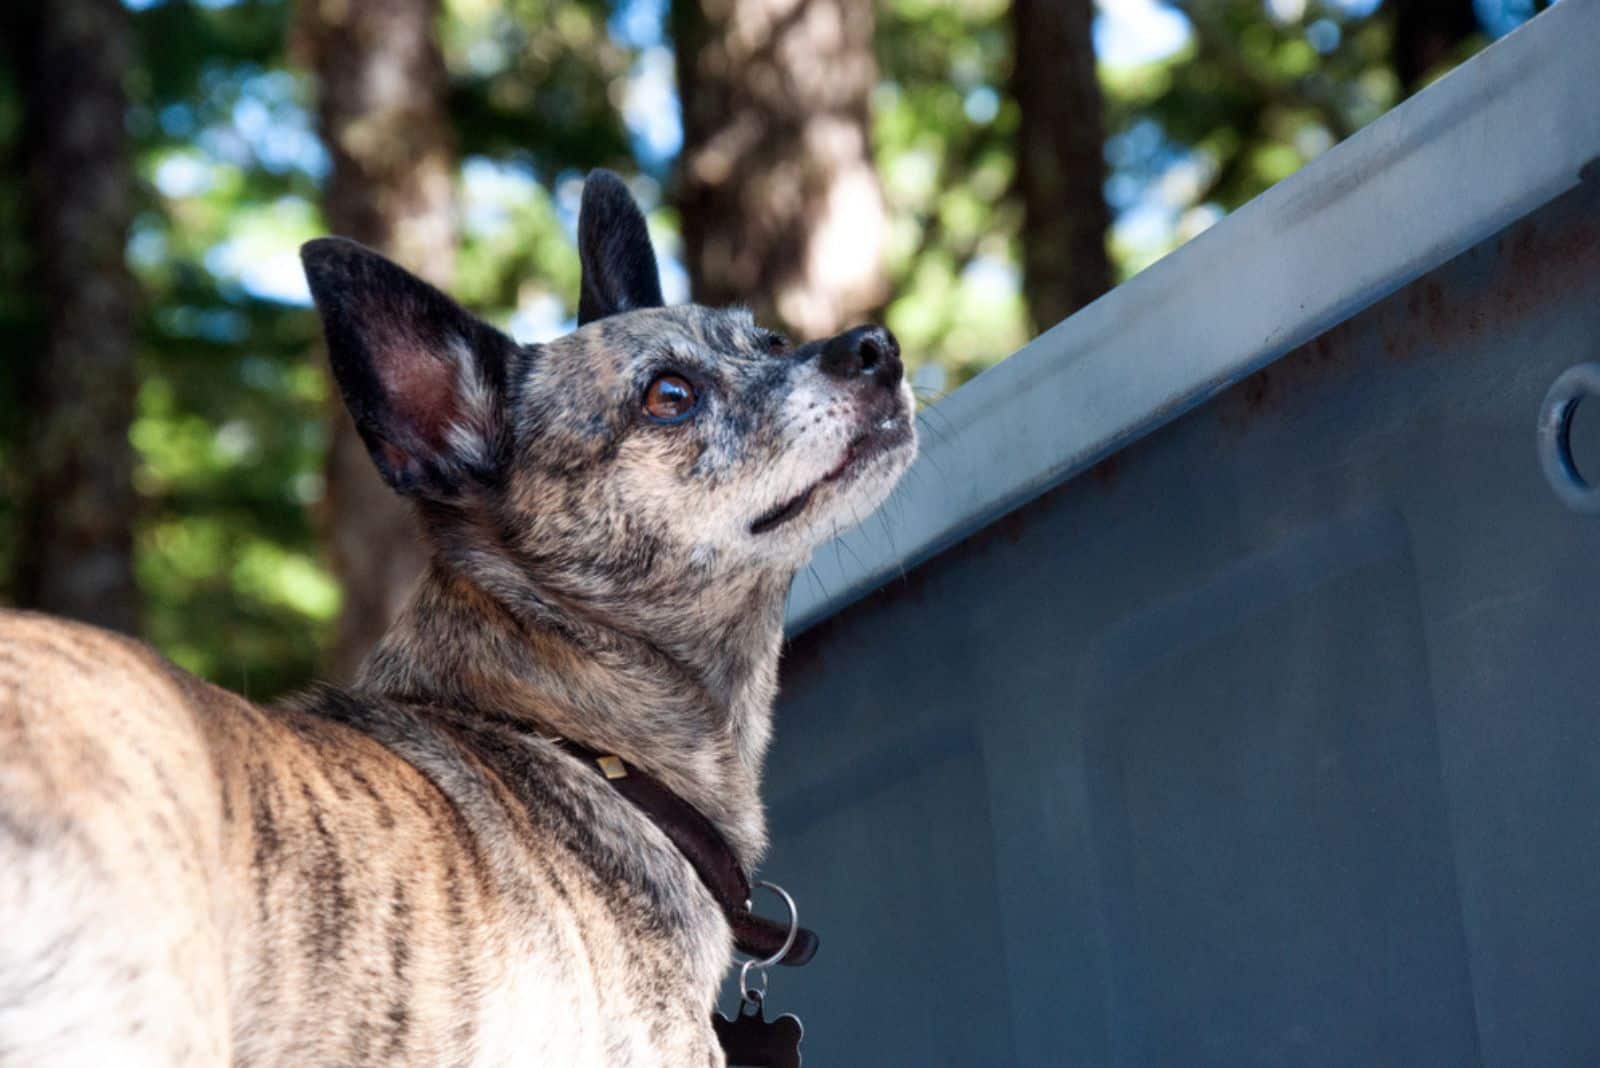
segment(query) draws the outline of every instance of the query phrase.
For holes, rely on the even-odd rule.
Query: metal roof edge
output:
[[[821,548],[790,590],[786,624],[792,636],[1194,406],[1580,183],[1580,170],[1600,155],[1600,0],[1563,0],[1167,256],[938,402],[930,434],[925,413],[921,454],[885,513]]]

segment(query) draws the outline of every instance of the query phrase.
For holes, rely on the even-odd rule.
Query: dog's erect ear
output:
[[[663,306],[659,272],[643,215],[622,180],[609,170],[595,170],[588,175],[583,190],[578,231],[579,250],[582,268],[582,284],[578,321],[580,325],[623,311]]]
[[[361,437],[386,481],[401,494],[438,499],[453,497],[470,483],[489,484],[499,469],[504,421],[501,409],[508,359],[516,343],[455,304],[447,295],[364,246],[342,238],[320,238],[303,245],[301,255],[309,286],[322,317],[333,374]]]

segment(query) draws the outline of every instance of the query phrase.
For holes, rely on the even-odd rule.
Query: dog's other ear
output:
[[[578,321],[580,325],[623,311],[663,306],[657,264],[644,217],[622,180],[611,171],[596,169],[588,175],[583,190],[578,231],[582,278]]]
[[[363,245],[341,238],[320,238],[304,244],[300,253],[310,289],[321,315],[334,377],[368,451],[388,484],[402,494],[437,499],[452,498],[471,482],[490,484],[498,473],[504,423],[501,410],[507,363],[516,343],[460,307],[446,295]]]

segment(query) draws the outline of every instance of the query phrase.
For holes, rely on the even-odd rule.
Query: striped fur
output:
[[[425,294],[382,304],[390,315],[421,307],[443,319],[381,331],[456,369],[360,378],[358,387],[388,390],[423,380],[429,400],[465,407],[431,412],[415,434],[383,424],[407,398],[367,397],[374,456],[417,501],[434,546],[433,564],[406,611],[349,689],[320,688],[265,708],[185,674],[136,641],[42,615],[0,614],[0,1065],[721,1065],[708,1015],[732,953],[728,928],[710,895],[662,832],[548,739],[561,735],[643,766],[709,815],[748,867],[758,863],[766,839],[757,783],[768,740],[785,589],[818,542],[874,509],[907,464],[915,446],[905,385],[872,391],[822,375],[808,349],[775,354],[773,339],[741,311],[641,307],[602,317],[551,345],[520,347]],[[665,427],[638,418],[640,390],[665,367],[692,377],[704,394],[695,420]],[[757,536],[751,522],[800,492],[812,493],[793,521]],[[846,465],[870,436],[882,446]],[[344,285],[338,264],[321,281]]]

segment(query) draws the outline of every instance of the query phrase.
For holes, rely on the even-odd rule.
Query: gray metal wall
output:
[[[767,788],[775,841],[767,874],[793,891],[824,944],[813,966],[773,975],[773,1005],[804,1017],[808,1065],[1600,1065],[1600,521],[1565,510],[1543,479],[1533,445],[1541,397],[1561,370],[1600,357],[1600,182],[1590,181],[801,635],[789,653]],[[1578,451],[1600,472],[1600,414],[1580,411]]]

